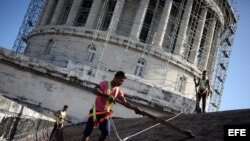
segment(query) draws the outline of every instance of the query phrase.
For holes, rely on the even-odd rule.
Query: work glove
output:
[[[115,98],[114,97],[110,95],[107,100],[110,102],[113,102],[115,105]]]
[[[136,114],[142,115],[142,110],[137,107],[134,109],[134,110]]]

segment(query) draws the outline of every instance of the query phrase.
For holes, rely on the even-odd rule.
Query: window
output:
[[[141,58],[139,59],[138,59],[134,74],[135,75],[142,77],[143,77],[143,71],[146,63],[145,59]]]
[[[116,4],[116,1],[114,0],[110,0],[108,3],[107,8],[106,6],[106,11],[104,16],[105,18],[104,19],[104,23],[103,21],[102,25],[101,29],[103,30],[107,30],[109,27],[113,14]]]
[[[87,55],[85,61],[89,62],[93,62],[96,52],[96,49],[94,45],[92,44],[88,46],[88,50]]]
[[[166,47],[166,51],[169,52],[173,52],[174,50],[172,43],[172,41],[174,37],[174,32],[175,24],[173,23],[171,23],[169,35],[168,33],[169,37],[168,35],[168,43]]]
[[[183,76],[179,77],[179,78],[177,86],[177,91],[178,91],[182,93],[186,92],[185,91],[186,83],[187,83],[186,78],[185,76]]]
[[[141,42],[146,43],[148,36],[148,35],[150,31],[151,25],[153,21],[153,19],[156,15],[155,16],[155,11],[157,8],[157,4],[154,0],[150,0],[149,6],[146,13],[143,24],[139,38]]]
[[[49,13],[47,18],[46,21],[45,25],[51,24],[50,23],[51,21],[56,8],[58,1],[59,0],[53,0],[55,1],[50,1],[52,2],[52,6],[49,10]]]
[[[87,22],[87,19],[89,15],[90,11],[93,1],[94,0],[82,0],[81,5],[81,6],[78,11],[74,24],[74,26],[85,26],[86,22]]]
[[[60,18],[58,24],[61,25],[65,24],[66,21],[70,11],[73,1],[74,0],[69,0],[65,1],[63,9],[61,13]]]
[[[50,39],[47,44],[44,52],[45,54],[49,54],[51,51],[51,49],[54,43],[54,40],[52,39]]]
[[[153,14],[148,12],[146,13],[148,14],[146,14],[142,29],[141,30],[140,37],[140,41],[144,43],[146,42],[147,38],[150,28],[151,23],[153,16]]]

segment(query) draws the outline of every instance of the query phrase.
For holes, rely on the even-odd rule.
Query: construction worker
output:
[[[203,71],[202,76],[202,78],[199,78],[197,83],[196,81],[196,77],[194,77],[195,88],[196,87],[198,87],[198,91],[196,95],[196,107],[195,111],[198,113],[200,113],[201,112],[199,104],[200,102],[201,97],[202,99],[202,112],[205,113],[206,111],[205,112],[206,102],[206,97],[209,96],[209,95],[211,91],[210,83],[206,76],[207,74],[207,72],[205,71]]]
[[[83,141],[89,141],[89,136],[91,135],[93,128],[99,125],[99,128],[101,132],[101,134],[99,137],[99,141],[104,141],[109,134],[110,134],[110,119],[112,112],[111,107],[112,109],[112,104],[114,103],[116,98],[125,105],[129,108],[135,110],[136,114],[141,114],[141,110],[137,107],[132,105],[126,101],[123,91],[118,87],[123,83],[126,78],[125,73],[122,71],[118,71],[115,75],[112,81],[105,81],[107,80],[101,81],[99,85],[95,87],[93,92],[97,95],[95,102],[90,112],[88,120],[86,124],[86,127],[84,131]]]
[[[65,104],[62,110],[57,110],[59,111],[54,112],[54,114],[56,117],[56,121],[54,125],[54,127],[51,133],[50,138],[49,140],[53,139],[51,138],[57,135],[55,134],[60,132],[59,131],[62,129],[65,118],[66,120],[68,106],[66,105]]]

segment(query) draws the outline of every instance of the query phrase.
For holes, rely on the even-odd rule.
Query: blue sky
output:
[[[249,16],[250,10],[250,1],[248,0],[237,0],[237,4],[236,7],[237,9],[240,13],[240,18],[237,26],[238,28],[237,29],[231,56],[229,65],[229,69],[228,71],[223,93],[221,106],[220,109],[222,110],[237,109],[250,108],[250,92],[249,94],[250,88],[250,49],[249,45],[250,39],[250,20]]]
[[[229,65],[227,76],[224,88],[220,110],[226,110],[241,109],[250,108],[250,95],[248,91],[250,91],[250,70],[249,72],[250,66],[250,47],[248,46],[250,41],[250,20],[249,16],[250,10],[250,0],[237,0],[236,8],[240,13],[240,18],[234,42],[234,47],[233,47]],[[11,49],[14,43],[16,37],[29,4],[30,0],[1,0],[0,9],[0,19],[1,17],[0,26],[0,47],[3,47]]]

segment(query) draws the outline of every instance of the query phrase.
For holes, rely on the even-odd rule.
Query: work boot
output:
[[[89,137],[84,136],[82,141],[90,141],[89,138]]]
[[[100,134],[99,141],[105,141],[106,137],[107,136],[101,135]]]
[[[204,110],[201,112],[206,113],[206,111]]]

